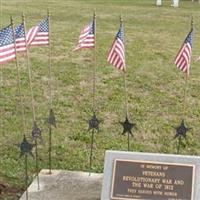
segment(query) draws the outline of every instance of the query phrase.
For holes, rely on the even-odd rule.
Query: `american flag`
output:
[[[80,34],[78,43],[74,50],[74,51],[79,49],[86,48],[93,48],[95,45],[95,21],[93,20],[89,25],[85,26],[83,30],[82,30]]]
[[[189,74],[190,62],[191,62],[192,50],[192,39],[193,29],[192,29],[187,36],[183,44],[176,57],[174,62],[177,67],[178,68],[184,72],[185,73]]]
[[[15,59],[16,56],[14,43],[13,30],[11,25],[7,26],[7,27],[0,30],[0,64],[4,64],[9,62]]]
[[[26,46],[25,35],[25,31],[23,23],[19,25],[15,28],[15,36],[16,50],[17,52],[21,52],[26,51]]]
[[[124,38],[124,29],[122,23],[113,43],[108,55],[107,61],[118,69],[123,70],[125,70],[126,67],[125,62],[125,55]]]
[[[27,40],[29,40],[29,42],[27,42],[30,46],[34,46],[47,45],[49,44],[49,22],[48,18],[44,20],[39,23],[38,26],[32,28],[33,33],[36,33],[32,35],[32,39],[28,39],[31,37],[27,37]],[[27,32],[27,36],[29,35]]]

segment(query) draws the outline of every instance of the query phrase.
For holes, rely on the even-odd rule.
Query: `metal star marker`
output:
[[[88,130],[88,131],[96,129],[99,133],[99,129],[100,119],[99,121],[97,117],[96,116],[96,115],[94,111],[93,116],[88,122],[89,125]]]
[[[176,129],[176,133],[175,138],[182,136],[185,138],[186,138],[186,135],[189,130],[191,130],[191,128],[187,128],[185,125],[185,124],[183,119],[180,125],[181,126],[174,128]]]
[[[48,119],[48,123],[56,128],[56,121],[55,116],[53,110],[54,109],[50,109],[50,111]]]
[[[123,131],[122,135],[126,135],[124,134],[127,133],[131,135],[133,138],[132,129],[135,125],[134,123],[130,123],[128,119],[128,118],[127,116],[124,122],[120,122],[120,123],[123,127]]]
[[[30,154],[33,158],[34,157],[32,151],[32,150],[34,146],[34,145],[28,142],[25,136],[24,137],[22,143],[19,145],[20,147],[21,152],[20,157],[21,157],[26,154]]]
[[[35,121],[33,125],[32,135],[32,139],[35,140],[39,138],[41,143],[42,141],[43,143],[42,134],[41,136],[41,131],[38,127]]]

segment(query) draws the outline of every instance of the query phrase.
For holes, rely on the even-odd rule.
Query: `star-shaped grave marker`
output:
[[[186,135],[189,130],[191,130],[191,128],[186,127],[184,121],[183,119],[180,125],[181,126],[176,127],[175,130],[176,128],[176,133],[175,138],[179,137],[183,137],[186,138]]]
[[[134,126],[135,128],[135,124],[134,123],[130,123],[128,119],[128,118],[127,116],[124,122],[120,122],[120,123],[123,127],[123,130],[122,135],[126,135],[124,134],[127,133],[131,135],[133,138],[132,129]]]
[[[54,109],[50,109],[50,111],[48,119],[48,123],[56,128],[56,121],[55,116],[53,110]]]
[[[24,137],[22,143],[19,145],[20,147],[21,152],[20,157],[22,157],[22,156],[30,154],[33,158],[34,157],[32,151],[32,150],[34,146],[34,145],[28,142],[25,136]]]
[[[99,121],[97,117],[96,116],[96,115],[94,111],[93,116],[88,122],[89,128],[88,126],[88,131],[96,129],[99,133],[99,129],[100,119]]]
[[[34,122],[32,132],[32,139],[35,140],[40,139],[40,142],[44,142],[43,141],[40,128],[39,129],[36,123],[37,122]]]

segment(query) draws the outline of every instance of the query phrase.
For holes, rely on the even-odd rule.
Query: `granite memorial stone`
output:
[[[144,153],[133,152],[107,151],[106,153],[104,169],[104,174],[102,191],[101,200],[171,200],[196,200],[200,199],[200,157],[194,156],[186,156],[162,154]]]

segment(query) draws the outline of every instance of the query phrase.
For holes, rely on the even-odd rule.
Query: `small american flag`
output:
[[[26,46],[25,35],[25,31],[23,23],[19,25],[15,28],[15,36],[16,50],[17,52],[21,52],[26,51]]]
[[[7,26],[7,27],[0,30],[0,64],[4,64],[9,62],[15,59],[16,55],[15,50],[14,39],[13,34],[13,30],[11,25]]]
[[[113,43],[108,55],[107,61],[118,69],[121,70],[125,70],[126,67],[125,62],[125,55],[124,38],[124,29],[122,23]]]
[[[29,37],[27,37],[27,40],[29,39],[29,40],[29,41],[30,42],[26,42],[31,46],[35,46],[48,45],[49,43],[49,22],[48,18],[44,20],[39,23],[38,26],[32,28],[33,35],[32,33],[32,39],[30,39],[29,38],[31,38]],[[27,35],[28,36],[28,32]]]
[[[81,34],[80,34],[78,43],[74,50],[75,51],[79,49],[86,48],[93,48],[95,45],[95,21],[93,20],[89,25],[85,26],[83,30],[81,32]]]
[[[174,62],[177,67],[178,68],[189,75],[189,71],[191,59],[192,53],[192,39],[193,29],[191,29],[191,30],[187,36],[183,44],[176,57]]]

